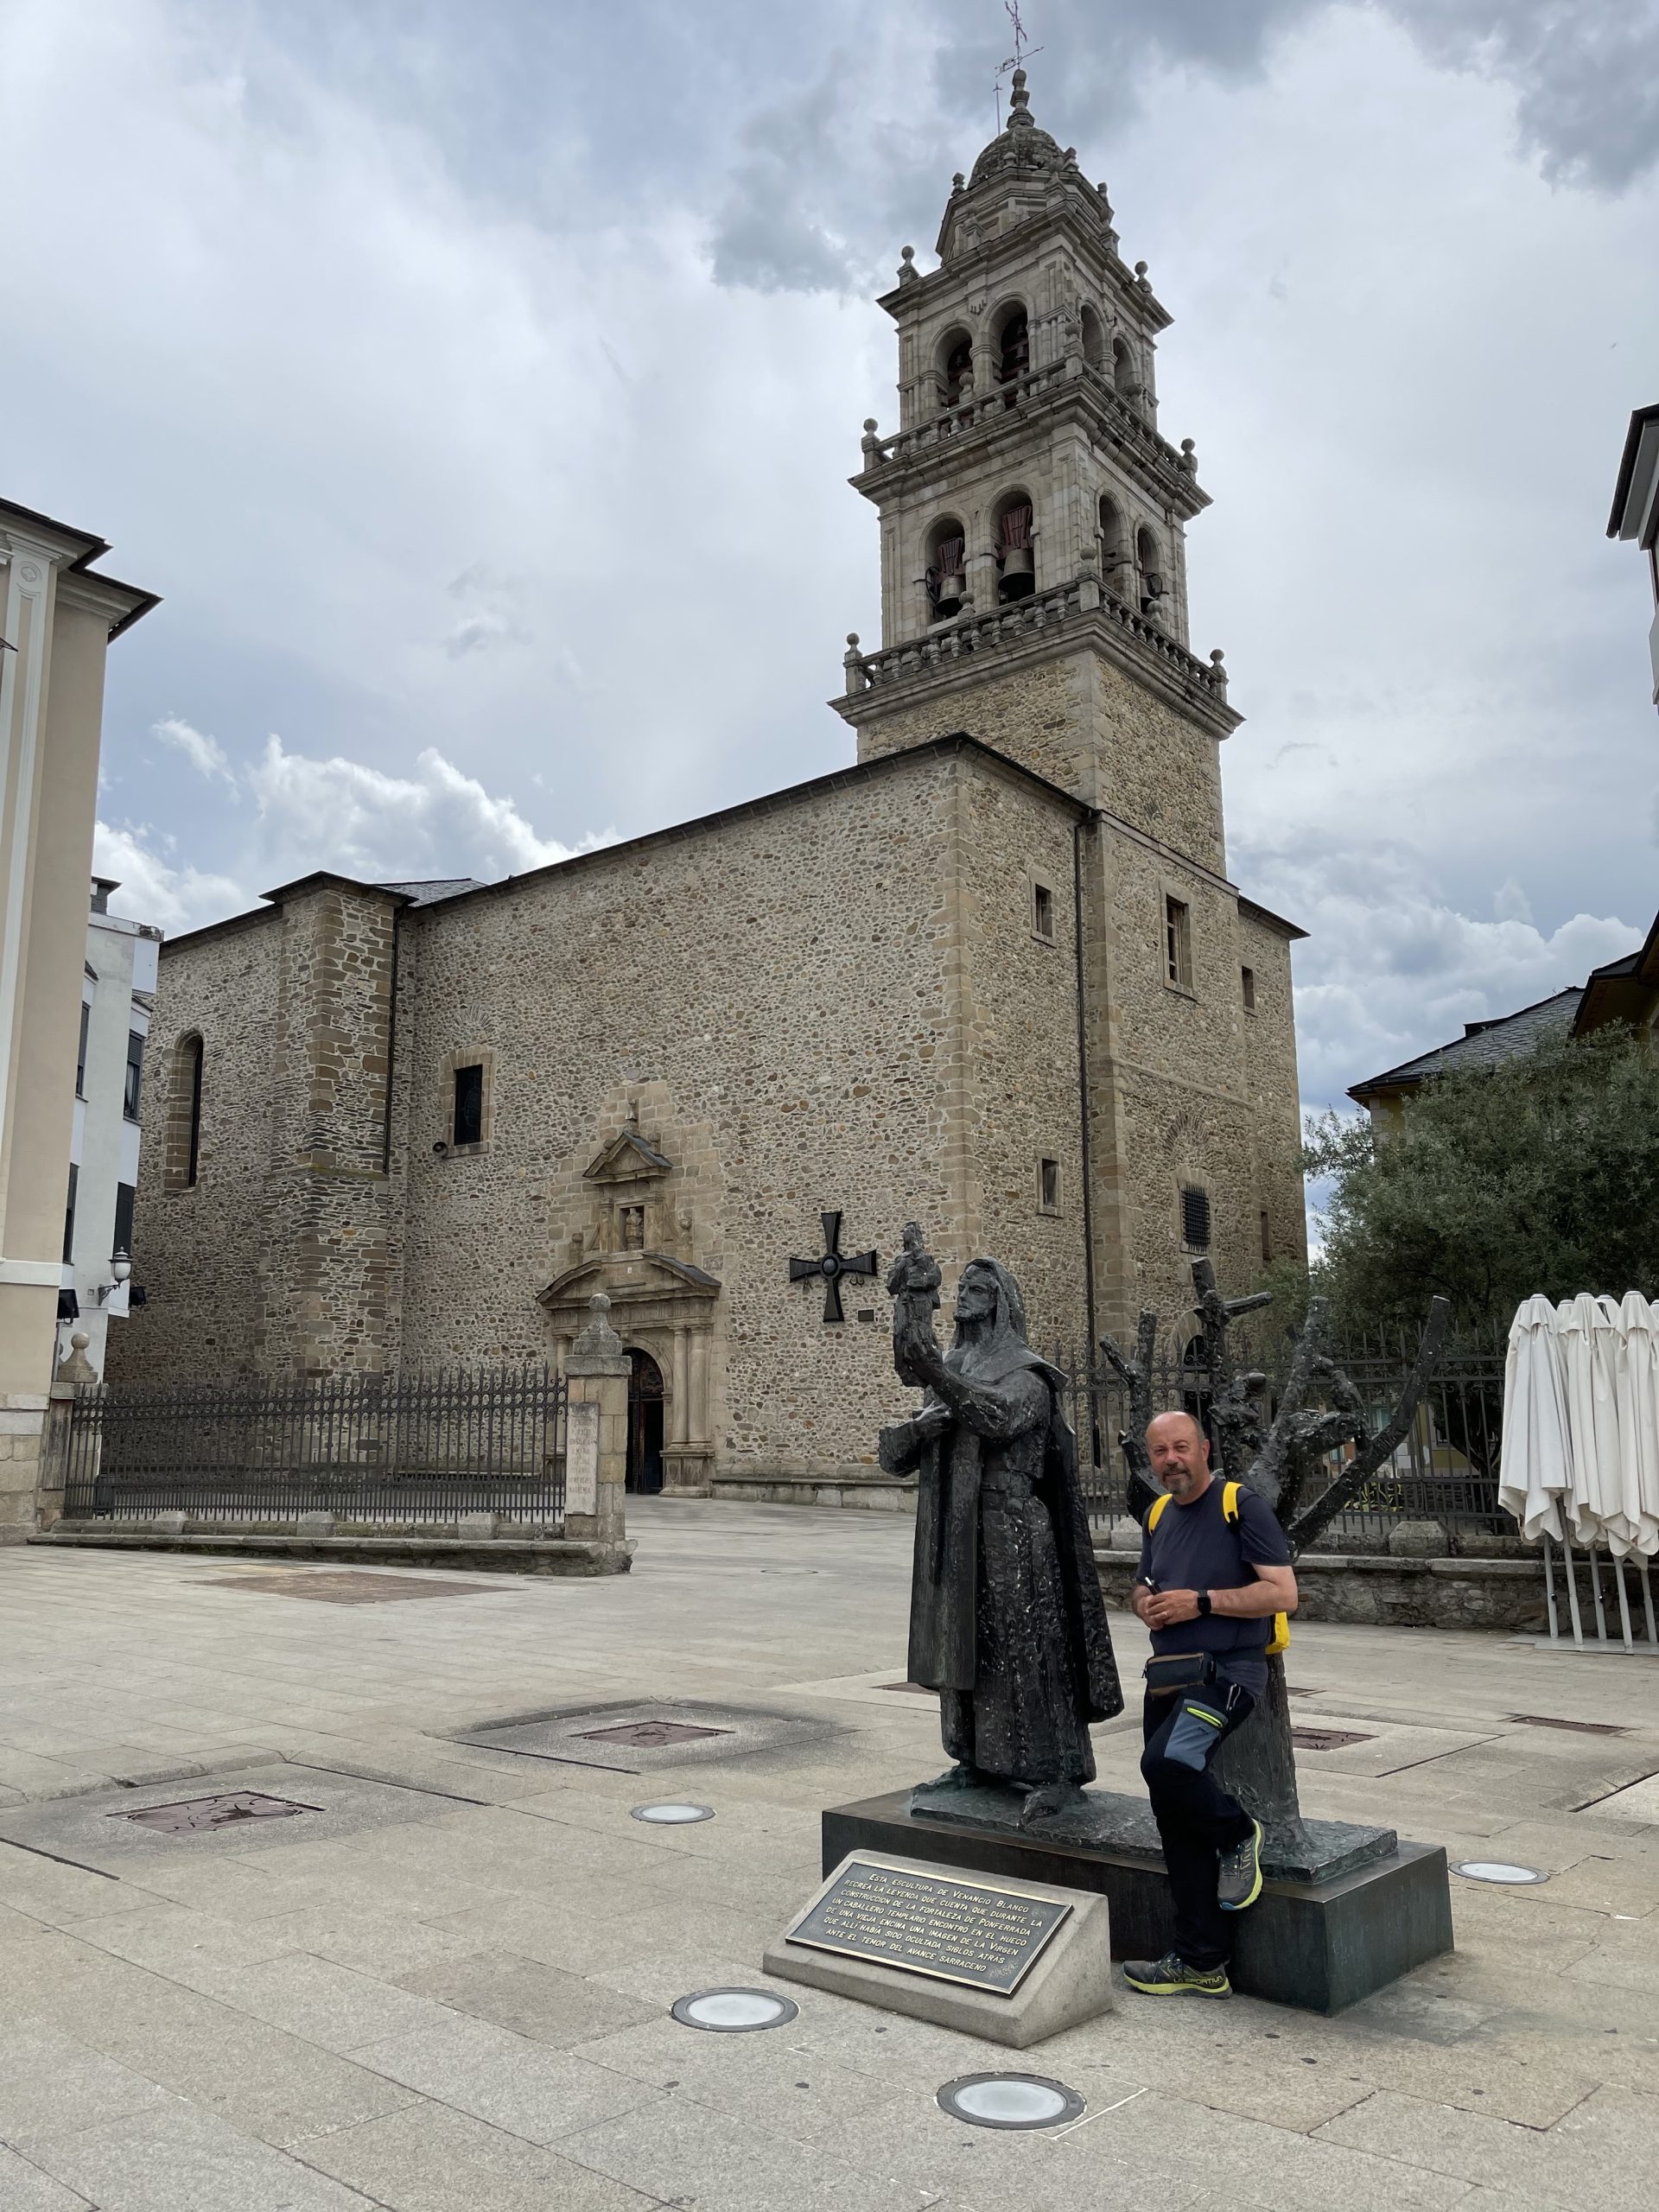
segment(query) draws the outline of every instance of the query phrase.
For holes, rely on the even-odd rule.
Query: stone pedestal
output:
[[[1324,2013],[1338,2012],[1453,1946],[1448,1872],[1444,1848],[1395,1840],[1391,1849],[1319,1881],[1268,1878],[1258,1904],[1240,1916],[1231,1979],[1241,1993]],[[1138,1831],[1126,1816],[1112,1840],[1090,1840],[1077,1821],[1062,1834],[944,1821],[912,1810],[911,1791],[904,1790],[823,1811],[823,1862],[826,1875],[852,1850],[870,1850],[1103,1895],[1108,1899],[1113,1956],[1156,1958],[1169,1946],[1174,1929],[1167,1882],[1153,1832],[1135,1848]],[[1138,1801],[1092,1791],[1089,1798],[1112,1823],[1114,1806],[1150,1819]],[[1314,1826],[1335,1846],[1339,1823]],[[1354,1835],[1376,1839],[1386,1832],[1358,1829]]]
[[[566,1409],[564,1535],[568,1540],[597,1545],[615,1556],[615,1572],[626,1571],[627,1560],[625,1515],[629,1361],[620,1341],[608,1323],[609,1298],[598,1293],[589,1301],[590,1318],[567,1358],[568,1398]]]

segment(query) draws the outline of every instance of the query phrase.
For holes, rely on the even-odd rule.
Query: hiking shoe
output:
[[[1260,1856],[1262,1831],[1259,1822],[1253,1821],[1251,1835],[1220,1858],[1217,1897],[1222,1910],[1242,1911],[1255,1903],[1263,1887]]]
[[[1155,1962],[1131,1961],[1125,1963],[1124,1973],[1128,1986],[1142,1993],[1162,1995],[1191,1993],[1216,1998],[1230,1997],[1231,1986],[1224,1967],[1205,1968],[1192,1965],[1171,1951]]]

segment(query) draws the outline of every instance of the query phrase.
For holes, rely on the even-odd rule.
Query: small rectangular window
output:
[[[1033,881],[1032,888],[1032,928],[1036,938],[1052,943],[1054,937],[1054,900],[1052,888],[1041,881]]]
[[[1207,1192],[1200,1186],[1186,1185],[1182,1187],[1180,1193],[1182,1241],[1189,1249],[1204,1250],[1210,1247],[1211,1234],[1211,1205]]]
[[[75,1093],[78,1097],[85,1097],[85,1080],[91,1005],[83,999],[80,1012]]]
[[[188,1152],[186,1181],[187,1186],[195,1186],[199,1174],[202,1103],[203,1039],[199,1035],[187,1042],[188,1093]]]
[[[620,1209],[620,1245],[624,1250],[644,1250],[645,1239],[645,1210],[643,1205],[623,1205]]]
[[[1058,1161],[1052,1159],[1042,1159],[1039,1162],[1039,1206],[1041,1211],[1057,1214],[1060,1206],[1060,1169]]]
[[[1269,1264],[1273,1257],[1273,1251],[1270,1216],[1267,1210],[1262,1210],[1260,1214],[1261,1255],[1263,1264]]]
[[[1241,968],[1241,982],[1243,1007],[1247,1014],[1254,1014],[1256,1009],[1256,992],[1255,971],[1252,967],[1247,965]]]
[[[1190,910],[1186,903],[1172,896],[1165,897],[1165,950],[1166,980],[1172,985],[1183,989],[1192,988]]]
[[[136,1121],[139,1118],[144,1043],[144,1038],[140,1033],[130,1032],[126,1065],[124,1096],[124,1113],[126,1118]]]
[[[456,1146],[480,1144],[482,1141],[484,1069],[481,1063],[456,1068],[454,1076],[454,1105],[452,1141]]]
[[[78,1186],[78,1166],[71,1164],[68,1173],[68,1185],[62,1258],[63,1265],[72,1264]]]
[[[112,1253],[124,1253],[130,1258],[133,1248],[134,1213],[136,1193],[135,1186],[118,1183],[117,1186]]]

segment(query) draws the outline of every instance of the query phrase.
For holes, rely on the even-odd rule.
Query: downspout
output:
[[[1086,1315],[1088,1333],[1084,1367],[1092,1367],[1098,1348],[1092,1194],[1091,1122],[1083,906],[1082,836],[1086,820],[1091,827],[1099,817],[1093,809],[1073,823],[1074,931],[1077,1005],[1077,1039],[1080,1114],[1080,1154]]]

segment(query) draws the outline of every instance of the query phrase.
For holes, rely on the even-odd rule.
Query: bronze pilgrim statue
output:
[[[932,1332],[941,1274],[912,1224],[887,1282],[894,1299],[893,1360],[901,1379],[926,1391],[916,1417],[880,1433],[880,1464],[891,1473],[916,1471],[918,1491],[909,1641],[909,1679],[940,1692],[943,1746],[955,1764],[934,1789],[997,1787],[1017,1795],[1019,1820],[1027,1822],[1063,1808],[1096,1774],[1089,1728],[1124,1707],[1077,1478],[1075,1440],[1062,1407],[1060,1373],[1028,1347],[1024,1306],[1013,1276],[995,1259],[976,1258],[963,1269],[955,1305],[956,1338],[944,1355]]]

